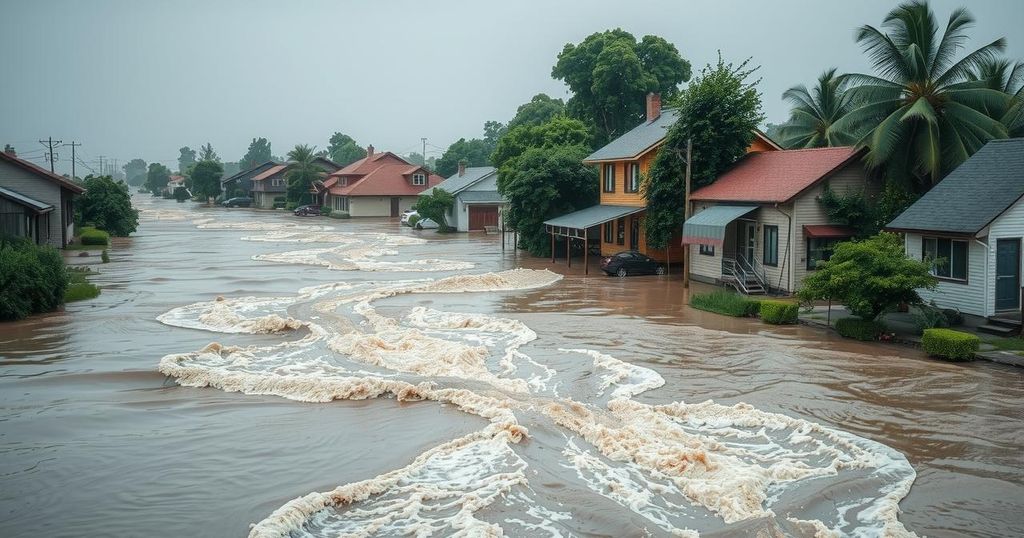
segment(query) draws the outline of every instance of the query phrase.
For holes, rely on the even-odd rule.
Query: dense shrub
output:
[[[348,211],[339,210],[337,211],[333,211],[328,215],[332,218],[339,219],[349,219],[350,215]]]
[[[951,360],[967,360],[973,358],[980,345],[980,340],[978,336],[968,333],[950,329],[934,328],[924,331],[921,342],[923,350],[931,356],[939,357]]]
[[[958,326],[963,324],[964,320],[961,312],[957,309],[943,309],[942,311],[946,319],[948,326]]]
[[[299,204],[296,202],[286,202],[285,207],[286,210],[291,211],[295,210],[298,206]]]
[[[89,227],[85,227],[81,229],[80,236],[80,241],[82,245],[96,245],[105,246],[109,244],[109,234],[105,231]]]
[[[760,309],[760,301],[726,290],[717,290],[710,293],[693,295],[690,300],[690,306],[698,309],[735,317],[747,317],[757,315]]]
[[[422,219],[418,214],[412,214],[408,219],[408,226],[415,228],[417,223]]]
[[[322,206],[320,209],[320,214],[323,216],[330,216],[332,211],[332,208],[328,206]]]
[[[792,302],[769,300],[760,301],[760,306],[759,313],[762,321],[772,324],[794,324],[798,322],[798,305]]]
[[[101,254],[101,259],[102,263],[109,263],[109,257],[108,250],[104,249]]]
[[[275,197],[272,206],[273,209],[282,209],[286,207],[286,199],[283,197]]]
[[[870,321],[852,317],[838,319],[835,324],[836,331],[842,336],[863,341],[873,341],[878,339],[880,335],[887,331],[885,325],[878,321]]]
[[[0,240],[0,320],[11,320],[24,318],[32,314],[51,311],[57,308],[61,302],[68,284],[68,276],[62,257],[57,250],[49,246],[37,246],[26,240]]]

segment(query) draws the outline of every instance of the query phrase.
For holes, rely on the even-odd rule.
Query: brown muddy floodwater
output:
[[[676,277],[607,278],[501,250],[499,237],[463,234],[444,236],[401,228],[394,219],[342,221],[246,210],[227,210],[135,197],[143,222],[132,239],[118,240],[94,281],[104,288],[100,298],[70,305],[64,312],[0,326],[0,536],[346,536],[350,535],[673,536],[1024,536],[1024,384],[1020,369],[983,362],[945,364],[900,347],[851,343],[809,328],[770,326],[693,311]]]

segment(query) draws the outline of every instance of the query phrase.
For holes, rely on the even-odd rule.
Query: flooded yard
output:
[[[100,298],[69,305],[67,311],[0,325],[0,535],[7,536],[292,536],[505,534],[515,536],[792,536],[839,535],[1016,536],[1024,534],[1024,383],[1020,369],[984,362],[948,365],[908,348],[851,342],[805,326],[778,327],[691,310],[678,277],[610,278],[502,249],[499,236],[415,232],[392,219],[338,220],[241,209],[227,210],[136,196],[142,223],[133,238],[118,240],[93,280],[104,288]]]

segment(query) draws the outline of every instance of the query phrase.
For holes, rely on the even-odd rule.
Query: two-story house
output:
[[[645,121],[630,131],[615,139],[586,158],[583,162],[599,167],[600,200],[598,205],[546,221],[545,224],[551,235],[599,242],[601,256],[609,256],[624,250],[634,250],[663,262],[681,262],[683,250],[678,233],[671,241],[668,249],[655,249],[647,246],[644,222],[645,210],[647,202],[641,191],[641,178],[646,176],[666,138],[668,130],[678,120],[678,111],[674,109],[662,110],[660,95],[652,93],[647,96]],[[757,131],[747,152],[766,152],[782,149],[761,132]],[[596,227],[600,227],[599,238],[592,232]],[[680,200],[685,193],[679,192]]]
[[[286,173],[295,164],[290,162],[273,165],[251,178],[253,207],[264,209],[272,209],[277,198],[284,199],[287,189]],[[323,170],[324,174],[331,174],[340,168],[335,162],[323,157],[317,157],[314,162]]]
[[[367,156],[329,175],[321,185],[317,185],[317,196],[323,205],[337,211],[347,211],[351,217],[399,217],[403,211],[414,206],[421,192],[444,181],[442,177],[432,173],[425,167],[411,164],[393,153],[385,151],[377,153],[372,145],[367,148]]]

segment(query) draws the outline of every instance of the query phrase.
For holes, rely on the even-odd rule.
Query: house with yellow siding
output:
[[[596,165],[599,171],[600,191],[599,205],[546,221],[547,230],[553,235],[582,240],[590,245],[594,241],[599,242],[601,256],[610,256],[623,250],[634,250],[662,262],[681,262],[684,248],[681,244],[679,235],[673,238],[668,249],[650,249],[646,243],[644,223],[646,200],[640,191],[640,178],[648,173],[667,136],[668,129],[678,120],[678,111],[674,109],[662,109],[660,96],[652,93],[647,96],[645,121],[630,131],[615,139],[586,158],[583,163]],[[762,133],[755,131],[755,137],[747,152],[773,151],[782,149]],[[599,231],[599,237],[592,232],[596,227]],[[680,200],[685,193],[679,192]]]

